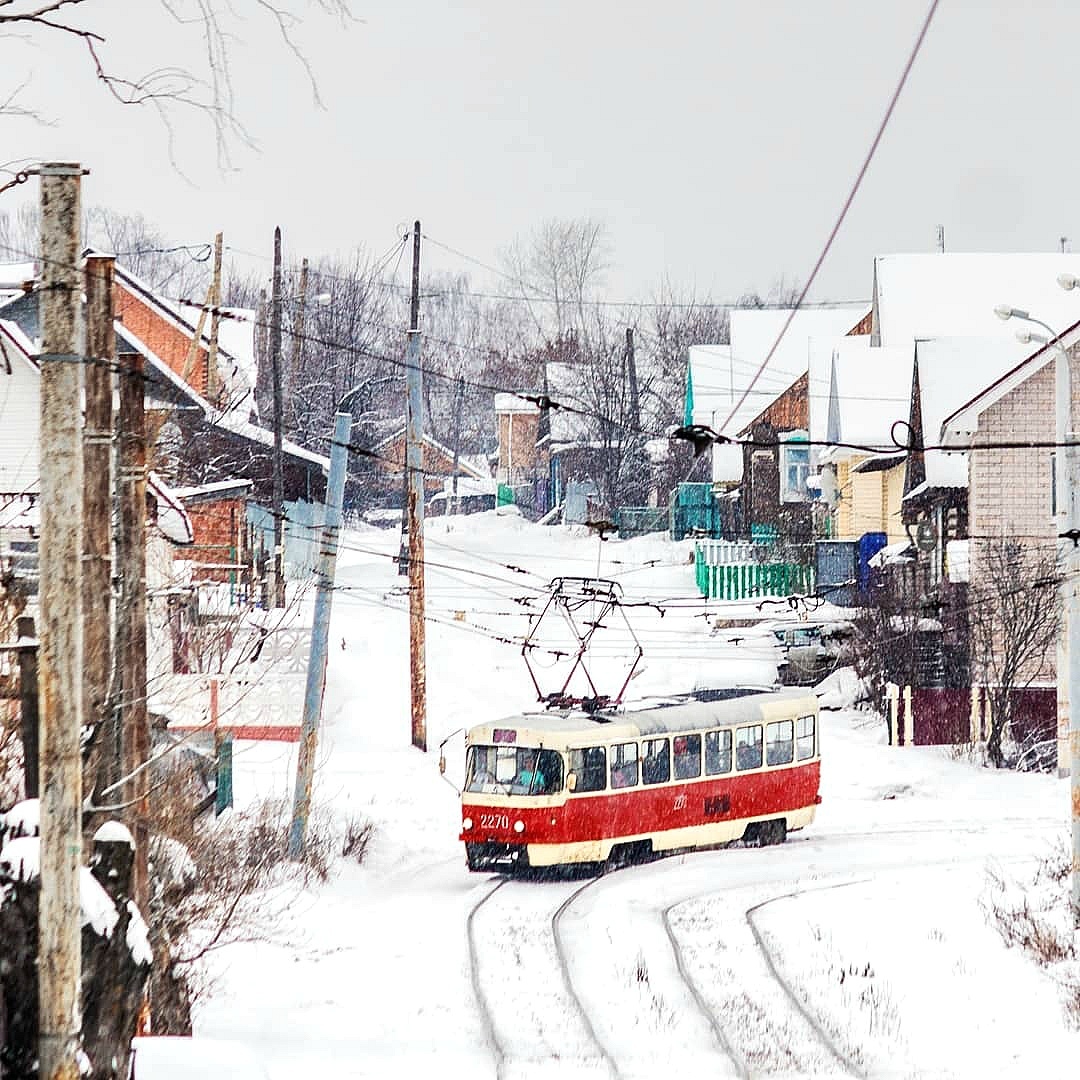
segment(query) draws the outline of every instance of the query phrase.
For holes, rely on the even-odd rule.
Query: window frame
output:
[[[762,768],[764,763],[764,723],[756,723],[735,728],[735,741],[734,746],[735,772],[747,772]],[[752,765],[741,765],[739,759],[739,751],[744,745],[755,747],[757,751],[757,763]],[[758,733],[756,743],[740,743],[740,736],[745,732],[754,732]]]
[[[817,749],[817,718],[813,713],[796,718],[795,735],[795,762],[812,760],[816,755]],[[810,752],[804,755],[801,751],[800,745],[806,738],[810,738]],[[799,727],[804,721],[809,721],[810,729],[809,734],[800,734]]]
[[[704,767],[706,776],[720,776],[732,774],[734,765],[734,734],[731,728],[710,730],[705,733],[704,750]],[[727,760],[727,768],[714,770],[709,767],[710,760],[709,741],[712,736],[716,737],[717,748],[716,753],[720,755],[726,752]],[[726,751],[719,748],[723,736],[727,737]],[[722,758],[718,756],[716,760],[719,762]]]
[[[677,781],[691,780],[700,778],[702,774],[702,737],[700,733],[680,733],[672,738],[672,778]],[[680,773],[680,761],[692,761],[696,758],[697,767],[696,771],[684,773]],[[692,743],[696,741],[696,752],[686,749],[681,755],[677,748],[680,739],[684,740],[687,747]]]
[[[641,781],[643,785],[652,786],[670,782],[672,773],[671,764],[671,737],[666,735],[642,739],[641,770]],[[664,748],[663,752],[664,776],[655,778],[650,778],[648,763],[654,760],[659,761],[660,755],[650,753],[648,748],[656,744],[662,744]]]
[[[591,793],[604,791],[608,789],[607,747],[601,744],[584,747],[575,747],[568,749],[569,767],[568,773],[576,775],[574,793]],[[599,752],[603,759],[602,765],[588,764],[586,755],[591,752]],[[595,779],[599,778],[601,782],[598,786],[586,786],[585,780],[588,775]],[[581,767],[575,767],[575,755],[580,755]]]
[[[620,743],[613,743],[610,748],[611,752],[608,756],[609,783],[611,790],[626,790],[640,785],[641,771],[641,759],[637,740]],[[633,782],[623,782],[623,777],[631,764],[633,768]],[[628,759],[621,753],[628,747],[633,747],[633,757],[632,761]],[[620,782],[616,784],[616,770],[620,770]]]
[[[795,724],[793,716],[783,719],[767,722],[765,729],[765,762],[768,767],[775,767],[789,765],[794,762],[795,748]],[[780,739],[770,742],[770,731],[781,728],[785,724],[788,728],[790,736],[786,739]],[[774,756],[773,748],[786,745],[788,749],[787,757]]]

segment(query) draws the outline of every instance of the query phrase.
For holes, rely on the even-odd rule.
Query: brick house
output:
[[[425,497],[430,497],[444,490],[444,482],[455,475],[473,480],[490,480],[490,473],[483,462],[467,455],[455,455],[454,451],[425,433],[422,438],[421,450]],[[375,443],[371,450],[377,457],[370,459],[372,472],[387,504],[401,505],[404,488],[404,474],[406,458],[406,429],[403,424]]]

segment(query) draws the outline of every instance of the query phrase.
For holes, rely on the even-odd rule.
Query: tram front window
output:
[[[563,785],[563,773],[562,758],[556,751],[533,748],[501,745],[473,745],[468,748],[466,763],[466,790],[472,792],[523,795],[548,795],[560,791]]]

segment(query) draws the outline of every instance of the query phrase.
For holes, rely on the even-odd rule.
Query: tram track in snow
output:
[[[600,879],[591,879],[553,898],[549,893],[563,883],[540,882],[503,877],[470,908],[466,921],[470,978],[485,1035],[495,1060],[497,1080],[534,1075],[558,1058],[562,1076],[602,1076],[622,1080],[620,1069],[598,1036],[574,985],[560,928],[561,918],[577,898]],[[499,964],[492,953],[502,945],[507,951]],[[534,918],[523,922],[519,907]],[[550,979],[553,967],[560,978]]]
[[[608,996],[596,990],[596,975],[588,972],[601,958],[605,945],[594,925],[577,933],[591,941],[585,957],[575,948],[567,926],[576,903],[594,886],[626,885],[626,906],[648,907],[650,918],[659,923],[670,954],[668,981],[654,988],[658,999],[683,1002],[669,1037],[679,1047],[689,1003],[710,1034],[714,1067],[726,1059],[730,1075],[745,1078],[807,1067],[860,1078],[865,1075],[854,1052],[845,1050],[788,979],[756,917],[769,905],[810,893],[858,884],[847,879],[776,893],[777,882],[758,882],[756,903],[736,907],[748,948],[760,958],[755,966],[774,988],[718,1002],[702,991],[705,982],[671,922],[673,913],[681,907],[719,894],[714,883],[666,893],[669,902],[660,907],[639,903],[652,887],[635,881],[643,867],[631,867],[579,883],[500,878],[468,912],[467,928],[471,982],[500,1080],[536,1075],[556,1057],[563,1076],[609,1076],[617,1080],[650,1073],[636,1070],[632,1050],[621,1045],[617,1032],[657,1018],[612,1017]],[[913,837],[955,830],[956,822],[930,821],[905,828],[830,833],[796,838],[788,846],[795,849],[880,838],[882,834]],[[501,945],[515,950],[516,973],[485,977],[492,963],[490,928],[479,934],[477,923],[502,925]],[[607,964],[609,993],[627,1005],[641,1007],[611,964]],[[521,997],[533,1001],[539,978],[546,987],[547,1005],[536,1014],[522,1008]],[[1028,821],[1005,821],[1000,826],[1008,830],[1032,827]],[[751,1030],[743,1033],[731,1021],[732,1009]],[[516,986],[509,1002],[492,1000]],[[685,994],[671,984],[676,972]],[[656,976],[655,952],[647,969]],[[732,982],[740,983],[744,970],[736,970]],[[536,1023],[529,1047],[528,1025]],[[589,977],[594,979],[593,994],[587,993]]]
[[[795,890],[763,901],[745,910],[745,918],[768,970],[796,1010],[801,1015],[827,1051],[835,1061],[847,1074],[862,1080],[864,1072],[837,1044],[833,1036],[826,1030],[818,1016],[811,1010],[778,966],[773,952],[768,946],[755,918],[756,913],[767,906],[782,900],[797,898],[808,893],[846,887],[863,883],[864,879]]]

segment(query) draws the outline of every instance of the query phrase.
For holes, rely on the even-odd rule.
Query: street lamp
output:
[[[1025,311],[1000,304],[994,311],[1003,320],[1015,319],[1039,326],[1047,332],[1048,337],[1025,330],[1018,331],[1017,338],[1023,342],[1039,341],[1054,349],[1055,358],[1056,435],[1055,478],[1056,520],[1058,536],[1058,559],[1061,570],[1060,588],[1065,625],[1064,646],[1058,649],[1057,677],[1059,708],[1064,704],[1069,716],[1069,746],[1071,785],[1072,874],[1072,909],[1074,925],[1080,926],[1080,587],[1080,548],[1077,537],[1078,522],[1073,506],[1075,487],[1075,436],[1071,416],[1071,375],[1069,355],[1053,328]],[[1068,273],[1058,277],[1060,287],[1070,290],[1080,285],[1080,280]]]

